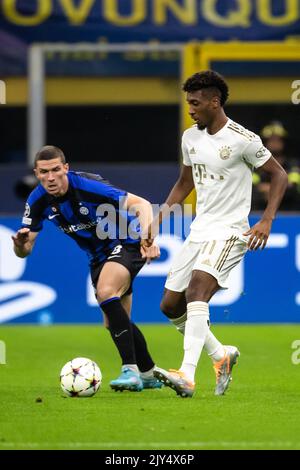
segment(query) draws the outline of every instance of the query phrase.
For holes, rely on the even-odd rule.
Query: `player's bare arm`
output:
[[[165,202],[166,205],[170,207],[174,204],[181,204],[190,193],[194,187],[194,183],[193,179],[192,168],[191,166],[182,165],[180,176],[175,184]],[[164,214],[163,210],[160,213],[160,222],[162,221]]]
[[[191,166],[182,165],[180,175],[178,179],[169,194],[165,202],[161,207],[160,211],[158,215],[149,226],[147,231],[148,235],[148,244],[151,244],[159,232],[159,226],[163,219],[166,214],[169,214],[169,210],[172,205],[177,204],[182,204],[185,199],[190,193],[194,187],[193,175]]]
[[[16,234],[12,236],[12,239],[14,243],[14,251],[17,257],[24,258],[28,256],[31,252],[33,248],[35,241],[36,238],[38,234],[37,232],[32,232],[27,228],[20,228],[22,229],[18,230]]]
[[[248,243],[249,250],[256,250],[259,248],[264,249],[266,245],[271,229],[272,224],[288,184],[288,177],[285,171],[275,158],[271,157],[265,164],[261,166],[262,170],[270,174],[271,180],[267,206],[262,216],[261,220],[247,231],[244,235],[250,235]]]
[[[133,194],[128,193],[126,204],[126,208],[135,213],[138,217],[141,229],[142,234],[146,233],[148,226],[152,223],[153,219],[153,212],[151,203],[145,199]],[[142,235],[141,244],[141,251],[142,257],[146,259],[148,265],[152,259],[157,259],[160,255],[160,250],[158,246],[154,244],[152,246],[148,246],[148,243]]]
[[[150,202],[143,198],[134,194],[128,193],[125,205],[125,209],[130,210],[131,214],[136,214],[138,217],[142,233],[146,229],[153,219],[153,212],[152,207]]]

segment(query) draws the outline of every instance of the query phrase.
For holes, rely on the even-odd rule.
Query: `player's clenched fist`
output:
[[[150,260],[156,259],[160,257],[160,247],[155,244],[153,244],[149,247],[148,247],[141,245],[141,249],[140,249],[142,256],[142,258],[146,259],[147,264],[148,264],[152,261]]]

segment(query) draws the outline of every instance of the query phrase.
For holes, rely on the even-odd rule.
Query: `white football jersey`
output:
[[[211,136],[206,129],[200,131],[196,124],[184,132],[182,140],[183,163],[188,166],[192,166],[193,178],[197,196],[197,205],[196,216],[191,226],[190,240],[195,241],[225,239],[233,234],[238,235],[241,239],[246,239],[242,234],[249,229],[248,216],[251,206],[252,184],[252,170],[261,166],[271,157],[271,153],[263,145],[259,136],[241,126],[229,118],[224,127]]]

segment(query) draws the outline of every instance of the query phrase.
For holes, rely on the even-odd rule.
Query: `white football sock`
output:
[[[184,342],[184,352],[185,350],[183,361],[180,370],[185,373],[189,380],[194,381],[195,371],[204,345],[205,339],[209,330],[209,310],[207,302],[198,301],[187,303],[187,319],[185,327]]]
[[[180,333],[184,334],[186,321],[187,319],[187,313],[186,311],[183,315],[177,318],[171,319],[170,320],[176,328]]]
[[[205,339],[204,348],[213,361],[216,362],[220,361],[224,356],[225,355],[225,351],[224,347],[217,339],[213,334],[210,329],[209,329]]]

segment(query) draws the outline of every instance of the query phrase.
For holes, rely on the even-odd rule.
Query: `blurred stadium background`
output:
[[[99,312],[90,287],[85,257],[72,242],[49,226],[40,236],[34,254],[27,260],[18,259],[13,254],[10,236],[18,227],[28,189],[34,183],[31,174],[33,154],[45,143],[57,145],[63,149],[73,169],[98,172],[118,186],[145,197],[154,203],[162,203],[179,172],[181,131],[189,125],[181,87],[184,78],[197,70],[212,68],[223,74],[230,85],[230,98],[225,110],[231,118],[264,137],[271,128],[277,136],[284,138],[286,164],[290,177],[292,202],[287,202],[274,224],[268,248],[262,253],[248,254],[244,263],[233,273],[231,290],[216,296],[212,303],[212,321],[217,322],[298,322],[300,318],[300,228],[299,207],[300,181],[298,165],[300,142],[299,124],[300,78],[300,6],[297,0],[234,1],[188,0],[39,0],[2,0],[0,16],[0,76],[2,93],[0,113],[0,322],[30,323],[99,322]],[[172,259],[182,242],[167,233],[161,236],[162,258],[142,271],[135,284],[134,318],[139,322],[159,322],[165,321],[158,308],[165,278]],[[257,191],[261,176],[255,175],[254,184]],[[252,222],[259,216],[253,211]]]
[[[300,183],[299,161],[300,135],[300,0],[0,0],[0,324],[0,362],[1,366],[0,449],[299,449],[299,377],[300,349]],[[193,72],[212,67],[224,75],[230,85],[230,98],[225,110],[232,119],[259,134],[289,173],[289,189],[273,228],[266,251],[248,254],[243,263],[232,273],[230,290],[215,295],[210,306],[213,330],[224,344],[236,344],[242,352],[240,365],[234,372],[234,382],[226,397],[213,397],[214,376],[209,359],[203,354],[197,377],[197,391],[192,400],[180,400],[171,389],[115,394],[109,387],[109,381],[119,374],[119,358],[107,331],[99,326],[101,316],[91,289],[86,260],[72,241],[47,223],[29,259],[19,259],[13,253],[11,236],[20,224],[26,195],[35,182],[32,176],[32,155],[45,143],[57,145],[64,150],[72,169],[98,172],[118,186],[145,197],[154,203],[162,203],[179,173],[181,132],[190,125],[180,84]],[[140,323],[159,366],[166,368],[180,364],[183,338],[166,322],[159,309],[164,283],[172,259],[182,244],[182,239],[173,237],[173,229],[160,235],[161,259],[144,268],[135,282],[133,316]],[[91,357],[101,368],[104,378],[100,393],[88,400],[62,399],[58,378],[62,365],[75,356]],[[264,175],[254,173],[252,224],[258,218],[266,197],[268,182]]]

